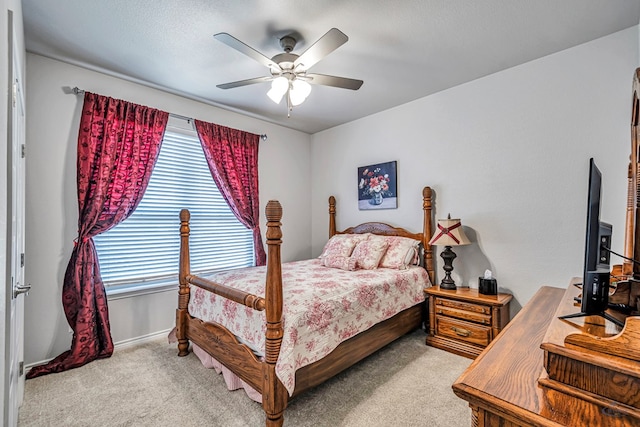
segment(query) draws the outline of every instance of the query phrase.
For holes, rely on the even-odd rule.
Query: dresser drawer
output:
[[[482,346],[487,346],[491,340],[491,328],[482,325],[466,322],[443,316],[436,315],[436,326],[437,334],[443,336],[453,338]]]

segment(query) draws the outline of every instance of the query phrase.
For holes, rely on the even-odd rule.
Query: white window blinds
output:
[[[254,265],[253,237],[252,232],[239,222],[220,193],[212,178],[201,146],[195,131],[189,134],[179,133],[168,128],[165,134],[157,162],[153,171],[146,191],[136,211],[127,219],[109,231],[94,238],[99,258],[101,273],[105,286],[112,287],[122,285],[129,287],[177,280],[179,257],[179,211],[184,208],[189,209],[191,214],[191,236],[190,240],[191,272],[196,273],[224,270]]]

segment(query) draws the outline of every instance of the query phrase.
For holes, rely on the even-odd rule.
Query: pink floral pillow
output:
[[[368,240],[358,243],[353,251],[352,258],[356,259],[356,268],[369,270],[378,268],[378,265],[388,246],[388,242],[384,239],[377,236],[371,236]]]
[[[324,248],[320,257],[322,259],[328,256],[339,256],[350,257],[354,248],[359,242],[366,240],[369,236],[369,234],[336,234],[329,239]]]
[[[338,268],[343,270],[352,271],[356,270],[356,259],[352,257],[346,256],[342,256],[330,255],[322,258],[322,264],[327,267],[334,268]]]
[[[388,248],[380,262],[380,267],[398,269],[405,269],[410,265],[415,264],[418,248],[420,242],[417,240],[409,238],[397,236],[384,236],[389,245]]]

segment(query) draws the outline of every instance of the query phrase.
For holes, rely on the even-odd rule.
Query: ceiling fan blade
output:
[[[304,76],[311,79],[310,83],[341,88],[354,90],[358,90],[362,85],[364,81],[354,79],[335,76],[321,74],[309,73]]]
[[[297,58],[294,62],[294,67],[301,65],[306,71],[327,55],[348,41],[348,37],[338,29],[332,28]]]
[[[274,68],[280,70],[280,66],[271,59],[249,46],[227,33],[218,33],[214,35],[214,38],[244,54],[264,65],[270,68]]]
[[[222,84],[217,85],[215,86],[221,89],[229,89],[248,85],[265,82],[270,81],[275,78],[271,76],[266,76],[264,77],[260,77],[249,79],[238,81]]]

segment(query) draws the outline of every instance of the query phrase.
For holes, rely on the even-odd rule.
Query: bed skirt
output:
[[[214,369],[218,374],[222,374],[223,377],[228,390],[233,391],[243,388],[248,397],[257,402],[262,404],[262,395],[252,387],[237,376],[205,351],[195,344],[191,343],[193,353],[197,356],[205,368],[210,369]],[[169,334],[168,339],[169,343],[173,344],[177,342],[174,328]]]

